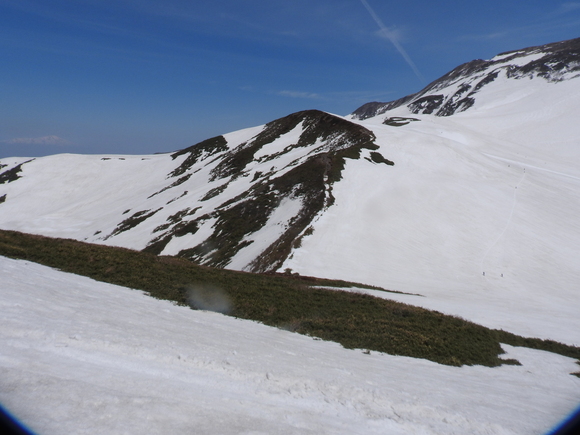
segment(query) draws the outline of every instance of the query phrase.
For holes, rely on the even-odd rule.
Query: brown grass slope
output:
[[[507,363],[518,364],[513,360],[503,360],[498,357],[503,353],[499,342],[546,350],[580,359],[580,348],[564,345],[553,341],[520,337],[504,331],[492,330],[459,318],[396,302],[355,293],[317,288],[318,286],[347,287],[356,284],[307,277],[287,276],[279,274],[253,274],[200,266],[181,258],[161,256],[125,249],[84,243],[66,239],[56,239],[10,231],[0,230],[0,255],[12,258],[29,260],[68,272],[86,276],[96,280],[145,291],[153,297],[186,305],[188,288],[218,289],[226,294],[231,303],[229,315],[261,322],[268,325],[292,330],[299,333],[339,343],[345,347],[370,350],[425,359],[448,365],[476,365],[496,366]]]

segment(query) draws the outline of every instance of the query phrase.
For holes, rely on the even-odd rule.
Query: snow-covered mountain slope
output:
[[[388,103],[373,102],[365,104],[353,112],[352,117],[361,120],[381,114],[401,106],[407,107],[413,114],[433,114],[439,116],[449,116],[466,110],[473,106],[479,98],[489,92],[489,88],[496,88],[495,83],[498,78],[506,78],[516,80],[540,78],[552,84],[580,76],[580,38],[502,53],[489,60],[477,59],[459,66],[442,77],[431,83],[419,92]]]
[[[171,155],[135,156],[94,156],[60,155],[37,159],[6,159],[1,162],[6,167],[0,178],[3,199],[1,217],[3,227],[148,250],[160,254],[185,256],[209,265],[263,271],[277,268],[290,251],[292,244],[317,214],[333,204],[332,183],[339,179],[345,157],[369,156],[369,167],[378,162],[385,166],[392,164],[379,153],[370,130],[336,116],[313,110],[293,114],[263,126],[213,138]]]
[[[145,296],[141,292],[98,282],[31,263],[0,257],[0,321],[0,403],[38,434],[144,434],[367,434],[543,434],[564,418],[580,400],[580,379],[568,373],[579,370],[573,359],[547,352],[504,345],[506,358],[517,358],[522,366],[506,365],[494,368],[479,366],[450,367],[419,359],[345,349],[335,343],[321,341],[290,332],[210,312],[192,310]]]
[[[398,290],[422,293],[427,298],[396,297],[402,301],[460,315],[485,325],[505,328],[526,335],[558,338],[574,344],[580,344],[578,292],[580,280],[580,128],[574,120],[580,113],[580,79],[553,83],[541,81],[512,82],[507,79],[497,84],[496,95],[487,95],[471,110],[449,117],[410,114],[408,108],[402,107],[361,122],[375,133],[381,152],[396,163],[388,172],[380,172],[378,167],[362,168],[358,161],[348,161],[343,174],[344,182],[337,183],[333,190],[336,204],[313,225],[314,231],[283,265],[305,275],[319,271],[325,275],[367,282]],[[528,321],[515,326],[511,317],[514,310],[527,312]],[[418,119],[402,126],[391,125],[397,117]],[[551,295],[550,301],[542,299],[546,292]]]
[[[433,92],[443,92],[442,108],[450,101],[460,101],[452,90],[470,84],[472,91],[462,93],[475,100],[468,110],[447,112],[442,116],[416,109],[416,105],[393,104],[387,112],[342,117],[312,110],[297,113],[261,126],[219,136],[173,154],[142,156],[99,156],[59,155],[40,158],[12,158],[0,160],[0,228],[148,250],[158,254],[181,255],[209,265],[252,271],[290,270],[303,274],[352,280],[425,296],[392,296],[406,302],[461,316],[490,327],[503,328],[522,335],[551,338],[580,346],[580,299],[577,292],[580,279],[580,127],[576,121],[580,112],[580,80],[575,62],[580,52],[577,40],[500,55],[448,74],[432,86]]]

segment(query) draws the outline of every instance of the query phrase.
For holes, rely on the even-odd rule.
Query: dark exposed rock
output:
[[[387,117],[383,122],[383,124],[391,126],[398,127],[403,126],[415,121],[419,121],[420,120],[416,118],[404,117]]]
[[[185,154],[189,154],[183,163],[170,174],[171,177],[175,177],[183,174],[201,158],[211,156],[227,150],[227,142],[223,136],[216,136],[184,149],[170,155],[174,159]]]
[[[192,174],[190,173],[184,175],[169,185],[158,191],[152,194],[148,197],[148,199],[161,193],[167,190],[180,185],[184,183],[190,178]]]
[[[179,214],[179,222],[168,222],[156,229],[160,234],[152,240],[145,250],[157,254],[161,253],[172,238],[196,233],[206,222],[213,222],[211,235],[198,245],[181,251],[179,255],[207,265],[225,267],[240,250],[252,243],[251,235],[263,228],[277,208],[287,199],[300,202],[299,210],[287,223],[282,234],[259,254],[247,268],[252,271],[261,272],[274,270],[280,266],[290,253],[294,243],[310,225],[318,213],[333,203],[332,184],[340,179],[347,158],[359,159],[364,148],[375,152],[379,147],[374,143],[375,137],[371,131],[362,126],[318,110],[309,110],[292,114],[266,124],[261,132],[251,139],[217,156],[220,160],[210,172],[210,180],[226,179],[224,183],[208,191],[201,199],[218,198],[232,180],[249,174],[248,167],[252,162],[263,163],[277,158],[298,148],[309,147],[308,153],[289,165],[281,174],[256,172],[247,191],[225,201],[210,212],[186,221],[187,213]],[[279,151],[256,158],[257,152],[298,127],[302,128],[297,140]],[[378,153],[370,155],[373,163],[394,164]]]
[[[448,116],[467,110],[475,104],[476,99],[475,95],[483,88],[491,83],[503,72],[507,78],[516,79],[539,77],[550,82],[557,82],[580,75],[580,38],[559,42],[502,53],[490,60],[484,60],[478,59],[461,65],[429,84],[419,92],[388,103],[368,103],[353,111],[352,116],[358,119],[365,119],[382,114],[389,110],[405,105],[415,114],[433,114],[437,116]],[[531,55],[538,55],[538,58],[529,61],[520,66],[518,60]]]
[[[343,148],[363,142],[374,141],[374,135],[366,128],[343,119],[318,110],[308,110],[298,112],[268,123],[260,133],[251,140],[240,145],[227,153],[222,161],[212,171],[212,180],[234,176],[239,176],[247,165],[254,160],[254,156],[261,148],[293,130],[301,123],[303,131],[297,143],[286,148],[278,154],[268,157],[273,159],[293,149],[313,145],[318,139],[325,144],[323,148],[328,151]]]
[[[104,241],[111,237],[117,235],[121,233],[129,230],[135,227],[158,212],[161,208],[153,211],[145,210],[137,212],[117,225],[116,229],[109,235],[103,238]]]
[[[30,160],[22,163],[14,167],[9,170],[0,173],[0,184],[3,184],[12,182],[22,177],[18,175],[21,171],[24,164],[28,163],[34,159]]]
[[[444,100],[444,95],[430,95],[418,99],[414,101],[410,104],[408,106],[413,113],[418,114],[418,113],[431,114],[441,106]]]
[[[355,110],[352,114],[353,118],[363,120],[368,118],[373,117],[400,106],[404,105],[412,100],[417,94],[413,94],[388,103],[375,102],[367,103]]]

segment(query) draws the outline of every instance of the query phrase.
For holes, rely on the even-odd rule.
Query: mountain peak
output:
[[[432,114],[438,116],[449,116],[470,109],[476,102],[476,95],[502,75],[508,79],[539,78],[555,83],[580,76],[580,38],[575,39],[501,53],[489,60],[478,59],[462,64],[428,85],[419,92],[391,102],[383,103],[376,102],[368,103],[358,108],[351,114],[351,118],[362,120],[376,116],[404,105],[414,114]]]

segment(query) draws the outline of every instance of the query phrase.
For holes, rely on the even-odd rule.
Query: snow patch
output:
[[[160,255],[178,255],[180,251],[197,246],[202,243],[212,235],[214,231],[213,227],[217,220],[214,218],[210,218],[202,223],[198,230],[193,234],[188,233],[182,236],[173,236]]]
[[[305,121],[301,121],[300,123],[289,132],[269,143],[265,145],[254,154],[254,159],[259,161],[264,160],[267,156],[278,153],[282,152],[286,147],[297,144],[304,129],[303,125]]]
[[[514,65],[520,67],[524,66],[534,61],[542,58],[546,56],[546,53],[544,52],[531,53],[526,55],[520,56],[516,56],[521,53],[519,52],[515,53],[510,53],[503,55],[498,55],[491,59],[491,61],[497,61],[505,59],[506,63],[509,60],[510,65]]]

